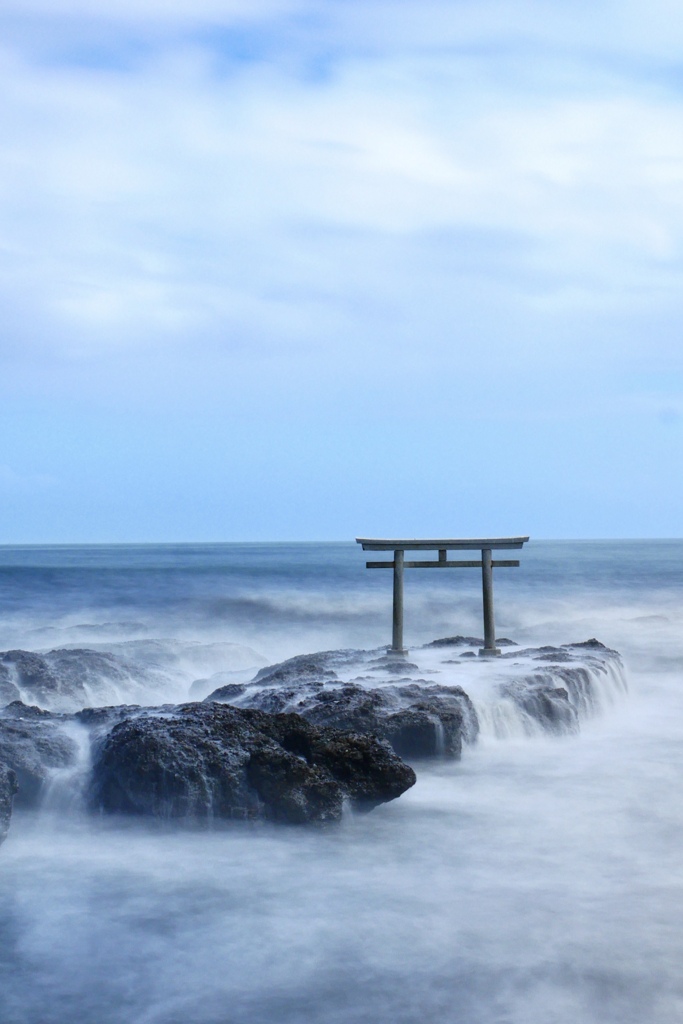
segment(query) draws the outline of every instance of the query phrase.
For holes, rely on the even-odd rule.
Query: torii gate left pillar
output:
[[[393,572],[393,605],[392,628],[392,650],[403,653],[404,587],[404,549],[398,549],[394,551]]]
[[[521,548],[529,537],[500,538],[417,540],[387,540],[356,538],[364,550],[393,550],[393,561],[367,562],[366,568],[393,568],[393,607],[391,652],[404,655],[403,638],[404,605],[403,590],[405,568],[481,568],[484,630],[484,646],[479,651],[480,656],[495,656],[501,653],[495,645],[495,625],[493,595],[493,567],[519,567],[519,560],[492,560],[492,550]],[[405,550],[438,550],[438,560],[418,561],[405,561]],[[448,550],[473,550],[480,550],[482,559],[476,561],[448,560]]]

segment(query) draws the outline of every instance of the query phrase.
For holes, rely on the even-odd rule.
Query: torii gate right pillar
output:
[[[496,656],[501,653],[495,644],[495,625],[493,595],[493,577],[492,554],[491,549],[482,549],[482,585],[484,632],[484,647],[479,650],[479,656]]]

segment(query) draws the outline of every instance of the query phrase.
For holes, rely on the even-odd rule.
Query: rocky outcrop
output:
[[[626,686],[620,656],[594,639],[560,647],[521,648],[505,637],[496,641],[505,651],[500,658],[483,662],[474,651],[484,643],[476,637],[458,635],[438,640],[411,651],[408,658],[381,651],[330,651],[300,656],[260,670],[250,683],[230,683],[216,689],[205,699],[273,713],[296,712],[315,724],[382,738],[391,744],[395,752],[410,762],[427,757],[460,757],[463,744],[475,742],[480,729],[480,714],[495,731],[497,722],[508,729],[515,714],[517,731],[576,732],[582,718],[590,716]]]
[[[16,785],[16,806],[34,808],[47,801],[54,808],[68,806],[64,793],[86,794],[88,806],[99,811],[196,820],[257,818],[294,823],[338,820],[345,802],[366,809],[401,795],[416,779],[406,762],[429,757],[459,758],[464,744],[475,742],[481,728],[500,736],[542,731],[559,734],[578,730],[581,720],[612,704],[627,687],[619,655],[593,639],[579,644],[524,649],[510,645],[498,659],[480,659],[471,650],[478,638],[460,636],[412,650],[410,658],[374,651],[331,651],[302,656],[259,670],[250,682],[227,682],[203,702],[144,707],[119,704],[70,712],[49,711],[14,700],[0,710],[0,828],[6,828]],[[23,690],[30,686],[44,698],[64,692],[71,667],[89,662],[89,651],[56,651],[44,656],[11,651],[0,656],[0,676]],[[85,683],[75,672],[72,693]]]
[[[463,740],[473,743],[478,733],[477,716],[471,701],[462,688],[422,683],[410,683],[374,688],[351,683],[326,688],[323,683],[303,680],[298,686],[247,688],[223,687],[213,693],[206,701],[223,701],[243,707],[256,708],[271,713],[294,712],[313,724],[380,738],[388,742],[396,753],[407,760],[438,756],[457,758],[461,756]]]
[[[3,842],[7,835],[9,828],[13,805],[13,800],[17,790],[17,781],[15,772],[5,764],[0,763],[0,844]]]
[[[16,783],[17,807],[40,807],[48,785],[58,779],[87,796],[86,804],[97,811],[199,820],[239,818],[258,818],[295,823],[338,820],[345,800],[365,811],[399,796],[416,781],[414,773],[383,741],[314,726],[297,715],[276,715],[215,704],[168,705],[153,709],[130,706],[87,709],[74,715],[56,714],[15,702],[0,712],[0,766],[7,766]],[[89,737],[90,755],[83,753],[81,737]]]
[[[205,698],[205,702],[225,702],[241,708],[251,708],[273,713],[297,713],[313,724],[386,740],[399,756],[409,761],[438,756],[460,758],[463,742],[474,742],[478,732],[477,714],[472,703],[462,687],[432,683],[420,677],[416,662],[379,651],[339,650],[299,656],[260,670],[250,684],[220,686]],[[342,675],[352,675],[352,680],[344,681]]]
[[[477,737],[478,725],[475,711],[465,692],[457,687],[410,684],[380,689],[367,689],[358,685],[346,684],[337,689],[319,691],[296,703],[297,711],[313,723],[380,737],[388,742],[398,755],[409,760],[437,756],[460,758],[462,750],[463,735],[471,742]]]
[[[296,823],[339,820],[345,798],[363,810],[399,796],[416,781],[414,774],[388,747],[375,739],[316,728],[297,715],[273,715],[211,703],[139,711],[115,725],[95,752],[92,771],[91,806],[108,812],[141,814],[164,818],[208,819],[215,818],[259,818]]]
[[[353,650],[335,650],[295,656],[281,663],[264,667],[258,671],[253,680],[261,684],[285,684],[292,681],[311,680],[338,679],[336,668],[341,668],[357,659],[358,652]]]
[[[437,639],[425,645],[426,648],[435,648],[459,646],[466,646],[480,648],[484,647],[484,639],[476,637],[457,635],[456,636]],[[497,647],[504,647],[517,646],[516,642],[508,638],[497,638],[495,642]]]

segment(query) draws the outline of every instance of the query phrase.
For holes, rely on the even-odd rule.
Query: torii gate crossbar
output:
[[[364,551],[393,551],[393,561],[366,561],[366,568],[393,568],[393,625],[391,650],[397,653],[404,653],[403,640],[403,593],[404,569],[409,568],[469,568],[480,567],[482,571],[482,583],[484,634],[484,647],[478,651],[481,656],[494,656],[501,653],[495,644],[495,628],[493,594],[493,567],[519,567],[519,560],[493,560],[492,551],[499,550],[519,549],[529,540],[529,536],[500,538],[384,539],[356,538]],[[438,550],[438,560],[405,561],[405,551]],[[480,550],[482,560],[448,560],[448,551]]]

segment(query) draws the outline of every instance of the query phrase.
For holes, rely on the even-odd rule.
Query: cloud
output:
[[[613,391],[653,360],[671,372],[682,364],[676,324],[681,312],[683,217],[683,105],[672,62],[677,29],[665,32],[668,5],[461,2],[312,2],[116,4],[32,1],[5,5],[0,170],[0,295],[6,326],[0,353],[14,386],[114,396],[141,386],[200,394],[233,382],[236,404],[315,406],[317,392],[368,410],[381,392],[384,409],[396,394],[416,418],[453,405],[448,381],[465,382],[456,406],[470,415],[520,416],[520,393],[525,408],[574,407],[578,381],[584,394]],[[484,397],[472,388],[485,356],[505,379],[488,384]]]

